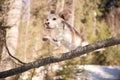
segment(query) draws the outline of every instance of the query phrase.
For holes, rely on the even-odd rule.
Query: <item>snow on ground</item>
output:
[[[75,69],[72,70],[77,70],[78,72],[77,74],[73,75],[73,79],[71,80],[120,80],[120,66],[108,66],[94,65],[77,65],[76,64]],[[35,73],[38,75],[33,76],[32,80],[44,80],[45,75],[46,73],[44,65],[43,67],[37,68],[35,71]],[[54,64],[56,65],[53,65],[53,69],[54,67],[53,71],[59,70],[62,69],[58,64]],[[24,78],[22,79],[25,80],[27,79],[29,74],[31,73],[28,72],[22,75],[25,75],[20,77]],[[57,78],[63,79],[62,78],[61,76],[57,76],[53,79],[55,80],[59,80]]]
[[[85,68],[83,69],[88,71],[88,75],[87,76],[88,78],[86,79],[91,80],[120,80],[120,67],[118,66],[107,66],[93,65],[85,65],[83,66],[78,66],[79,69],[83,68]]]

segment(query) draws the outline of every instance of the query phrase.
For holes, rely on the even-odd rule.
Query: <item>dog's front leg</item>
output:
[[[43,39],[43,41],[50,41],[51,42],[58,47],[61,45],[60,41],[56,39],[52,38],[49,36],[45,36]]]

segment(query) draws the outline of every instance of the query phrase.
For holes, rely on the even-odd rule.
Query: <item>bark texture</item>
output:
[[[6,14],[8,15],[5,15],[5,20],[6,18],[5,22],[6,24],[4,25],[9,26],[11,27],[8,29],[7,28],[6,35],[6,39],[7,45],[11,54],[14,56],[15,56],[17,46],[18,38],[18,29],[20,24],[21,10],[22,6],[21,8],[22,4],[22,1],[20,0],[8,0],[5,2],[9,4],[6,4],[6,5],[9,10],[6,10]],[[15,67],[15,64],[12,58],[9,56],[7,51],[5,47],[4,46],[1,58],[0,67],[0,71],[4,71]],[[15,76],[11,77],[8,77],[3,80],[14,80],[15,78]]]

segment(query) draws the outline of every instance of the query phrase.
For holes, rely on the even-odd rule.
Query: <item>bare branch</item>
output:
[[[58,62],[70,59],[81,56],[82,55],[88,53],[97,49],[103,48],[116,45],[119,44],[120,44],[120,37],[113,37],[108,39],[100,41],[99,41],[95,43],[88,45],[84,47],[79,47],[76,49],[70,52],[64,53],[61,55],[62,56],[58,58],[54,57],[51,56],[46,58],[40,59],[36,61],[28,63],[22,66],[12,69],[6,71],[0,72],[0,78],[4,78],[10,76],[24,72],[31,69],[40,67],[41,66],[45,66],[45,65]]]

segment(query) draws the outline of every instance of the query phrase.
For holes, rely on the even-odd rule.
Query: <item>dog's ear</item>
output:
[[[61,18],[65,20],[65,14],[64,16],[62,12],[60,12],[59,15]]]
[[[71,15],[71,11],[69,9],[65,9],[59,13],[59,16],[66,21],[68,21],[70,19]]]
[[[51,14],[55,14],[56,13],[55,10],[51,10],[50,13]]]

